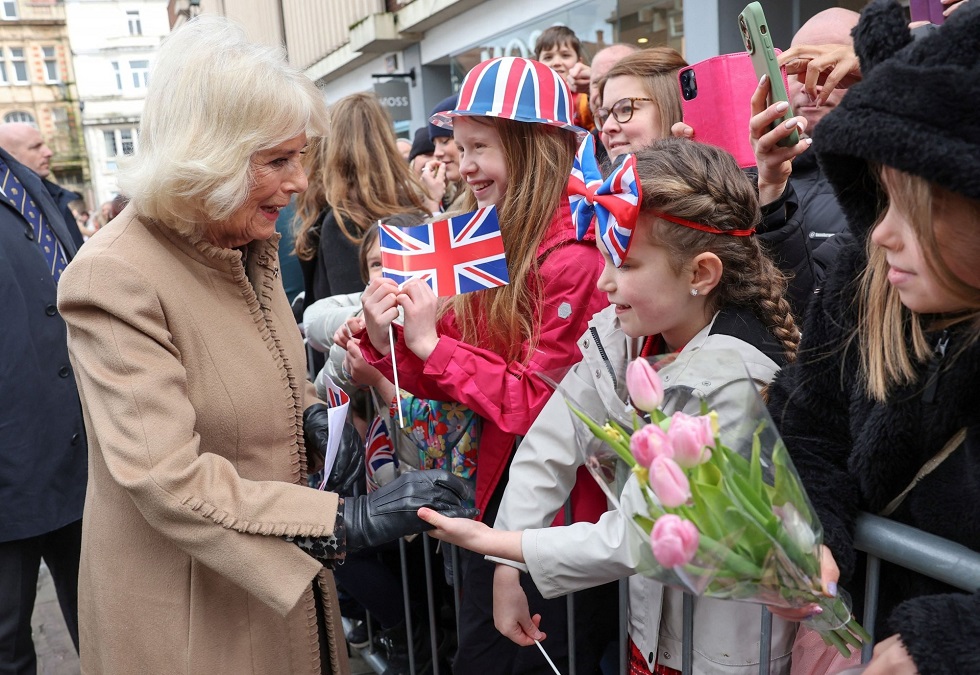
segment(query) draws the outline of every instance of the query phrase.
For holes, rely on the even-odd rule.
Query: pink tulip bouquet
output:
[[[671,373],[691,363],[670,363],[659,372],[643,357],[628,364],[625,383],[634,408],[632,425],[613,418],[601,423],[592,419],[566,396],[573,413],[587,427],[586,441],[587,467],[649,542],[653,560],[637,572],[698,595],[797,608],[817,603],[820,612],[805,622],[845,655],[872,639],[853,618],[846,595],[827,597],[821,593],[819,553],[823,532],[782,441],[751,379],[747,375],[736,398],[745,398],[744,411],[725,410],[726,427],[719,428],[719,415],[700,398],[700,414],[688,415],[678,409],[698,408],[698,394],[689,387],[671,389]],[[679,410],[666,415],[663,408]]]

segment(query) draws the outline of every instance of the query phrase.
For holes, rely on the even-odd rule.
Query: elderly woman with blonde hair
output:
[[[119,180],[131,202],[72,262],[60,282],[59,306],[69,328],[69,344],[89,439],[89,474],[79,584],[80,646],[83,673],[347,673],[348,668],[330,567],[352,551],[425,529],[415,512],[424,503],[464,516],[465,485],[444,472],[415,472],[370,495],[345,499],[307,486],[308,458],[324,452],[328,441],[327,410],[304,377],[305,352],[279,277],[275,223],[278,211],[308,185],[300,163],[308,134],[324,134],[325,106],[314,84],[284,62],[281,51],[248,43],[239,29],[221,18],[192,20],[167,39],[159,52],[142,119],[139,150]],[[347,490],[363,470],[363,456],[340,458],[328,473],[327,489]]]

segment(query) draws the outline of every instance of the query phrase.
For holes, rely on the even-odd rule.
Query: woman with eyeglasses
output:
[[[668,47],[656,47],[631,54],[615,64],[598,84],[600,106],[595,113],[595,122],[600,131],[599,136],[613,165],[623,154],[634,153],[658,140],[671,136],[671,126],[684,120],[678,78],[678,71],[687,65],[679,53]],[[787,294],[795,319],[801,320],[814,285],[813,261],[802,223],[802,214],[789,212],[784,208],[763,209],[763,219],[757,229],[764,248],[790,280]]]
[[[598,83],[601,105],[596,111],[595,120],[600,132],[600,139],[607,150],[610,161],[614,162],[622,155],[635,152],[671,135],[671,125],[682,120],[682,106],[677,79],[679,69],[688,65],[678,52],[668,47],[655,47],[631,54],[617,62]]]

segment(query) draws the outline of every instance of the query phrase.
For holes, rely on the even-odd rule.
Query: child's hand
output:
[[[436,320],[439,306],[438,299],[427,283],[415,280],[405,285],[397,297],[397,302],[404,310],[404,337],[406,345],[417,356],[424,361],[436,347],[439,338],[436,329]]]
[[[581,62],[576,62],[569,70],[566,79],[572,93],[583,93],[588,94],[591,80],[591,68],[587,65]]]
[[[537,614],[532,617],[529,612],[529,607],[526,594],[520,584],[520,570],[505,564],[497,564],[493,584],[493,607],[494,625],[501,634],[522,646],[529,646],[546,638],[546,634],[540,630],[541,615]]]
[[[464,518],[453,518],[447,517],[429,508],[424,507],[419,509],[417,516],[435,528],[428,533],[433,537],[484,555],[488,555],[524,563],[523,551],[521,545],[522,532],[498,530],[491,528],[484,523]]]
[[[429,535],[435,538],[479,553],[489,545],[494,536],[498,531],[493,530],[484,523],[466,518],[454,518],[445,516],[427,507],[419,508],[418,517],[435,528],[428,531]]]
[[[821,548],[821,582],[823,595],[834,598],[837,594],[837,584],[840,574],[839,569],[829,548],[823,544]],[[812,604],[803,608],[791,609],[783,607],[767,606],[771,613],[789,621],[802,621],[814,615],[818,608],[817,604]]]
[[[433,159],[427,162],[423,167],[420,177],[427,192],[433,201],[440,204],[445,194],[447,187],[447,179],[445,165],[438,160]]]
[[[382,277],[371,281],[361,298],[363,307],[363,315],[370,342],[379,354],[386,355],[390,350],[388,331],[390,325],[398,316],[396,298],[398,291],[397,285],[393,280]]]
[[[792,160],[811,146],[811,139],[803,138],[793,147],[782,147],[777,143],[787,137],[796,129],[802,134],[806,129],[807,121],[802,117],[794,117],[770,130],[769,126],[783,115],[789,106],[786,102],[780,101],[766,108],[766,103],[770,90],[770,81],[764,76],[751,99],[750,141],[754,150],[758,169],[759,204],[764,206],[777,200],[782,194],[792,171]]]
[[[346,350],[349,339],[355,334],[363,330],[365,326],[365,321],[361,315],[349,317],[335,332],[333,338],[333,343]]]
[[[896,634],[884,640],[876,645],[873,652],[873,657],[862,675],[916,675],[920,673],[902,641],[900,635]]]
[[[386,380],[380,371],[367,363],[359,346],[360,342],[357,338],[349,338],[347,345],[347,354],[345,358],[343,368],[352,384],[362,387],[374,387]]]

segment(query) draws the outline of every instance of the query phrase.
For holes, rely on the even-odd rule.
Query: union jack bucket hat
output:
[[[566,83],[557,72],[540,62],[520,57],[499,57],[478,64],[464,77],[456,109],[434,113],[430,118],[432,125],[452,129],[454,116],[476,116],[499,117],[527,123],[540,123],[572,131],[582,138],[589,132],[572,124],[571,93]]]

